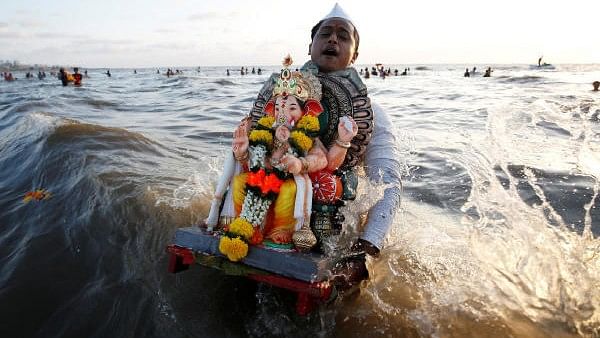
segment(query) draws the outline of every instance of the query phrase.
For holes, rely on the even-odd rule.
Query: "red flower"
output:
[[[248,174],[247,183],[249,186],[256,187],[261,187],[264,180],[266,174],[264,170],[262,168],[256,172],[252,172]]]
[[[265,177],[263,186],[261,188],[261,192],[264,194],[270,193],[268,192],[271,191],[275,193],[279,193],[281,185],[282,185],[283,181],[278,178],[275,174],[270,174]]]

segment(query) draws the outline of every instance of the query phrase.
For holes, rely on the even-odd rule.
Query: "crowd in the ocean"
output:
[[[401,71],[396,68],[393,71],[389,66],[387,69],[381,64],[377,64],[369,69],[369,67],[359,68],[359,74],[366,79],[373,77],[379,77],[383,79],[390,76],[406,76],[412,74],[410,67],[405,68]],[[64,87],[71,83],[76,86],[81,86],[83,78],[89,78],[87,69],[83,74],[79,74],[78,66],[73,68],[73,74],[67,71],[62,66],[57,73],[55,70],[50,71],[50,76],[58,78]],[[473,67],[472,69],[466,68],[463,77],[472,77],[481,75],[483,77],[491,77],[493,70],[491,67],[487,67],[482,75],[477,69],[477,67]],[[239,74],[243,76],[249,74],[262,75],[263,71],[262,67],[252,67],[250,71],[248,68],[243,66],[239,68]],[[183,75],[185,71],[178,69],[172,70],[170,67],[162,74],[168,77],[178,75]],[[5,81],[14,81],[18,79],[11,72],[3,71],[2,75]],[[45,70],[39,69],[37,77],[40,81],[47,77]],[[600,91],[600,81],[595,81],[592,83],[593,91]],[[29,71],[25,75],[25,79],[32,79],[36,77],[33,72]],[[110,78],[112,74],[108,68],[103,74]],[[226,75],[231,76],[234,72],[227,68]],[[157,69],[155,74],[161,74],[161,69]],[[428,69],[425,67],[417,67],[417,69]],[[198,67],[196,72],[200,73],[200,67]],[[137,75],[137,70],[134,69],[133,73]]]
[[[475,76],[479,73],[477,73],[477,68],[475,67],[474,66],[470,72],[468,67],[467,67],[463,76],[466,77],[470,77]],[[493,71],[491,67],[488,67],[485,71],[483,75],[483,77],[491,77],[491,74]]]
[[[259,66],[257,70],[255,67],[252,67],[251,74],[263,75],[262,74],[262,70]],[[248,68],[242,66],[240,69],[240,75],[248,75],[249,73]],[[226,75],[230,77],[231,73],[229,69],[226,70]]]
[[[392,72],[391,68],[388,67],[386,70],[382,64],[378,64],[372,67],[370,71],[368,67],[363,68],[365,69],[360,68],[359,71],[360,75],[367,79],[372,76],[376,77],[378,76],[384,79],[386,77],[391,76]],[[410,68],[405,68],[401,73],[397,68],[393,72],[394,76],[406,76],[410,73]]]

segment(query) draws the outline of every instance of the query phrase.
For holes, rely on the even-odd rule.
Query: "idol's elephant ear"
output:
[[[305,103],[304,112],[307,115],[311,115],[316,117],[320,115],[324,110],[322,105],[321,104],[321,103],[316,100],[312,99],[308,99]]]
[[[265,105],[263,110],[264,114],[270,116],[274,116],[275,114],[275,104],[273,100],[269,100]]]

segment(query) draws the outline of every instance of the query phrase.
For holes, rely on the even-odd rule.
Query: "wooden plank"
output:
[[[308,282],[317,282],[327,279],[327,274],[335,262],[325,256],[313,253],[287,252],[278,251],[260,246],[251,246],[248,255],[241,261],[236,264],[243,264],[280,275]],[[225,257],[218,251],[219,236],[213,233],[209,233],[198,227],[189,227],[187,228],[181,228],[176,231],[174,243],[176,245],[189,248],[196,252],[199,252],[216,256]]]

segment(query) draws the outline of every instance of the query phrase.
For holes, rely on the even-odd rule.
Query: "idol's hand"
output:
[[[358,127],[356,123],[351,117],[347,117],[347,121],[350,122],[348,126],[345,121],[341,118],[338,127],[338,139],[342,142],[349,142],[357,135],[358,131]],[[351,130],[348,129],[349,125],[351,125]]]
[[[235,130],[233,134],[232,149],[234,154],[236,158],[243,157],[246,153],[248,151],[249,143],[248,133],[250,128],[250,118],[245,118]]]
[[[288,155],[283,156],[280,161],[284,168],[287,168],[287,170],[283,170],[295,175],[298,174],[302,171],[302,162],[297,157],[288,154]]]

